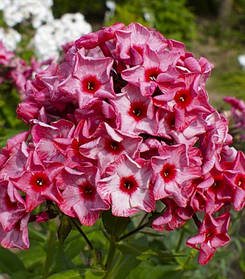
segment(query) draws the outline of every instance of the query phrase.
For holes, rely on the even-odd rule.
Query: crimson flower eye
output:
[[[163,179],[166,183],[174,179],[176,175],[176,170],[174,165],[167,163],[163,166],[163,167],[161,171],[161,175]]]
[[[99,80],[94,76],[89,76],[84,79],[83,78],[82,85],[83,92],[84,90],[85,92],[93,94],[94,93],[100,88],[100,84],[101,85]]]
[[[155,67],[148,69],[145,71],[145,80],[148,81],[156,81],[157,77],[161,72],[159,68]]]
[[[147,115],[146,116],[147,112],[147,109],[144,103],[142,102],[133,102],[135,103],[131,103],[130,109],[129,111],[129,115],[133,117],[136,121],[138,121],[146,117]]]
[[[133,45],[133,47],[142,57],[143,55],[143,48],[141,46]]]
[[[217,188],[222,187],[224,183],[223,176],[221,175],[218,175],[214,176],[214,182],[212,186],[213,188]]]
[[[241,174],[239,174],[236,176],[235,183],[238,187],[240,187],[245,190],[245,175]]]
[[[115,141],[111,139],[109,139],[105,141],[105,147],[106,151],[111,152],[109,153],[117,154],[121,153],[121,152],[123,149],[122,144],[119,142]]]
[[[49,186],[50,184],[48,177],[46,174],[47,173],[41,172],[37,172],[33,174],[31,178],[30,183],[34,189],[40,191]]]
[[[192,99],[191,94],[190,96],[190,91],[188,90],[181,90],[179,91],[175,94],[175,95],[174,99],[177,105],[183,109],[185,108],[191,103]]]
[[[80,186],[80,192],[83,198],[87,200],[93,200],[95,196],[96,192],[96,191],[95,187],[91,184],[87,182],[81,185]]]
[[[126,193],[131,194],[136,191],[136,190],[138,186],[138,185],[133,175],[131,176],[121,178],[120,185],[120,190],[121,190]]]

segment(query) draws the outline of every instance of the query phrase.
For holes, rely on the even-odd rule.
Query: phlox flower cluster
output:
[[[1,206],[0,211],[0,242],[3,247],[29,248],[27,223],[31,221],[46,221],[49,217],[48,210],[37,216],[32,213],[38,206],[53,203],[66,215],[78,219],[82,225],[91,226],[96,222],[101,211],[110,210],[114,216],[129,217],[141,211],[153,216],[161,208],[165,208],[152,223],[152,229],[163,231],[171,231],[184,225],[189,219],[193,218],[198,228],[197,234],[187,240],[187,245],[199,250],[199,264],[207,264],[217,249],[229,242],[228,228],[230,219],[229,209],[241,210],[245,206],[245,155],[231,146],[232,138],[228,132],[228,121],[209,104],[205,84],[213,67],[206,58],[196,59],[192,53],[186,51],[183,43],[167,39],[156,31],[136,23],[125,26],[119,22],[113,25],[83,36],[74,42],[64,46],[64,56],[61,63],[52,63],[44,70],[36,74],[35,78],[26,82],[24,99],[17,109],[17,114],[29,127],[29,131],[21,133],[8,140],[7,145],[1,150],[0,161]]]

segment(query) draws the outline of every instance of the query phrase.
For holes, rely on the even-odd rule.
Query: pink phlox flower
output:
[[[206,212],[211,214],[218,211],[221,207],[227,204],[231,204],[234,195],[234,191],[226,177],[225,177],[223,172],[221,172],[214,168],[211,171],[212,176],[214,181],[212,185],[208,188],[206,192],[206,196],[208,197],[208,203],[211,203],[207,207]]]
[[[206,214],[199,229],[199,234],[187,240],[186,245],[199,250],[199,256],[198,260],[199,264],[207,264],[211,259],[214,255],[217,250],[215,249],[225,245],[229,242],[230,238],[227,233],[229,224],[230,216],[228,212],[227,212],[215,218],[211,214]]]
[[[190,180],[199,177],[201,173],[200,167],[196,166],[190,166],[188,153],[185,144],[179,144],[181,145],[163,146],[159,149],[160,156],[156,156],[151,159],[154,176],[154,190],[153,188],[154,198],[157,200],[169,197],[173,197],[173,199],[179,207],[185,207],[187,203],[187,197],[184,196],[182,192],[182,185],[186,180]]]
[[[100,30],[99,31],[88,34],[83,35],[82,37],[75,41],[75,46],[76,44],[77,49],[79,49],[83,47],[87,49],[91,49],[97,46],[101,45],[110,40],[114,38],[115,34],[116,31],[122,29],[125,25],[122,23],[117,22],[111,26],[107,27],[104,27]]]
[[[47,163],[49,164],[53,162],[64,162],[66,157],[66,149],[72,142],[75,125],[70,121],[63,119],[61,119],[56,122],[51,123],[51,125],[42,122],[34,121],[37,123],[32,128],[31,133],[33,142],[35,146],[35,149],[40,159],[43,163]]]
[[[116,32],[116,49],[115,51],[118,55],[118,59],[122,61],[126,64],[133,65],[137,65],[142,64],[144,58],[143,54],[146,44],[154,51],[158,50],[160,45],[162,48],[166,48],[168,44],[166,39],[159,33],[143,26],[137,23],[131,23],[125,28]]]
[[[115,130],[106,123],[102,122],[97,129],[93,135],[94,140],[90,141],[87,143],[80,145],[79,150],[80,154],[92,159],[98,159],[98,165],[101,171],[105,170],[107,166],[108,166],[116,160],[123,154],[126,154],[135,160],[139,151],[139,145],[142,141],[142,138],[136,135],[132,135],[124,133],[119,130]]]
[[[18,178],[12,180],[15,187],[25,193],[26,211],[31,212],[35,208],[48,199],[53,201],[59,204],[61,200],[60,192],[56,185],[55,186],[54,180],[55,176],[63,169],[63,165],[59,164],[54,164],[48,168],[44,168],[41,163],[36,157],[36,152],[30,152],[30,158],[26,167],[26,171]]]
[[[131,159],[126,155],[123,154],[111,166],[107,168],[105,175],[98,182],[98,191],[100,195],[103,200],[111,205],[112,213],[113,215],[125,217],[132,215],[140,210],[150,212],[155,208],[155,204],[152,192],[151,179],[151,168],[149,163],[147,162],[139,164]]]
[[[83,168],[83,172],[75,172],[67,168],[63,170],[60,174],[59,181],[63,190],[62,195],[63,200],[59,205],[60,209],[66,214],[72,217],[78,217],[82,225],[91,226],[96,222],[99,217],[100,210],[108,210],[110,206],[102,200],[97,191],[96,179],[97,175],[97,168],[93,167],[86,167],[88,168]]]
[[[228,132],[228,122],[226,118],[216,112],[214,112],[209,115],[205,118],[206,124],[206,133],[200,136],[200,150],[202,151],[204,159],[204,163],[202,168],[204,174],[208,172],[212,169],[216,162],[216,161],[220,162],[220,154],[224,145],[228,143],[231,144]]]
[[[95,131],[98,127],[101,122],[105,122],[109,124],[112,128],[119,128],[120,122],[120,120],[117,114],[116,110],[115,105],[111,104],[99,99],[95,99],[92,101],[82,109],[77,109],[75,112],[75,118],[77,122],[83,120],[84,122],[82,134],[86,137],[90,137]]]
[[[229,164],[229,168],[225,170],[224,175],[224,176],[228,181],[234,191],[234,196],[233,194],[232,200],[235,210],[242,210],[245,206],[245,154],[240,151],[238,151],[237,155],[234,161],[235,162],[233,162]]]
[[[188,192],[189,200],[189,204],[194,211],[195,212],[201,212],[203,211],[208,212],[208,208],[210,208],[210,204],[214,205],[212,200],[208,199],[209,198],[206,194],[207,189],[208,189],[213,185],[214,181],[213,177],[209,174],[208,174],[204,176],[200,176],[200,177],[187,182],[185,186],[185,191]]]
[[[11,182],[1,180],[0,185],[0,189],[1,187],[0,196],[0,222],[3,229],[6,232],[11,230],[14,229],[15,225],[19,222],[21,218],[23,218],[26,212],[25,213],[26,206],[25,208],[25,203],[24,201],[17,190],[13,185]]]
[[[187,220],[191,218],[193,214],[193,210],[190,206],[184,207],[180,207],[175,203],[173,199],[164,199],[163,202],[166,206],[166,208],[162,216],[161,216],[154,220],[152,224],[152,228],[159,231],[163,231],[165,230],[169,231],[174,230],[182,226]]]
[[[88,102],[94,98],[102,98],[102,99],[106,98],[110,99],[115,97],[115,94],[113,90],[112,78],[110,76],[110,72],[112,67],[113,61],[110,57],[100,58],[86,57],[77,53],[76,62],[73,69],[73,77],[71,82],[77,91],[77,95],[80,108],[83,108]]]
[[[26,82],[32,75],[32,69],[31,67],[27,65],[26,61],[23,60],[19,58],[12,61],[11,65],[13,68],[10,73],[11,78],[13,79],[15,84],[19,91],[23,100],[25,97],[25,93],[24,95],[25,90],[25,86]]]
[[[0,225],[0,242],[2,247],[7,248],[15,248],[24,249],[24,250],[29,248],[28,228],[28,222],[30,215],[26,213],[12,229],[8,231],[4,231]]]
[[[122,71],[122,78],[128,82],[140,88],[142,96],[151,96],[155,91],[157,89],[158,83],[157,84],[158,75],[162,73],[167,71],[168,67],[175,64],[179,57],[181,53],[175,51],[171,52],[165,49],[161,49],[158,51],[153,51],[146,44],[143,54],[144,60],[142,64]]]
[[[207,79],[210,75],[211,71],[214,67],[206,58],[202,57],[199,59],[194,58],[193,54],[191,53],[185,53],[185,55],[181,57],[177,63],[176,67],[180,72],[181,73],[185,74],[188,73],[192,73],[200,75],[201,81],[201,86],[205,86],[205,83]]]
[[[28,147],[25,141],[26,141],[29,133],[28,132],[24,132],[15,136],[7,141],[7,146],[2,149],[0,160],[1,167],[0,174],[0,178],[6,180],[10,178],[15,178],[21,176],[24,171],[25,165],[27,161],[29,154]]]
[[[156,126],[155,116],[154,112],[154,108],[150,98],[145,97],[140,94],[140,90],[136,87],[132,85],[127,85],[123,90],[123,94],[118,94],[116,99],[112,101],[116,108],[118,115],[120,119],[120,129],[124,132],[135,134],[141,133],[145,133],[155,135],[157,127]]]

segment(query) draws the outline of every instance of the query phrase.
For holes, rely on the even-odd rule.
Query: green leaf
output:
[[[73,269],[73,270],[64,271],[62,272],[56,273],[48,277],[47,279],[76,279],[85,278],[80,276],[82,275],[80,270]]]
[[[114,267],[116,268],[112,269],[112,270],[110,278],[113,279],[124,279],[127,277],[131,270],[132,270],[137,267],[140,263],[141,262],[134,257],[135,256],[124,254],[126,255],[121,255],[121,261],[119,258],[119,264]],[[139,278],[141,279],[141,277],[137,276],[133,278]]]
[[[105,271],[99,270],[97,270],[87,269],[85,273],[85,279],[99,279],[103,278],[104,274],[105,276]]]
[[[126,217],[119,217],[112,215],[113,214],[109,211],[104,211],[102,215],[102,220],[105,228],[108,234],[117,238],[124,232],[127,226],[130,222],[130,218]]]
[[[11,279],[29,279],[29,278],[33,279],[33,274],[30,273],[26,271],[19,271],[17,272],[13,274],[12,273]]]
[[[29,226],[29,237],[31,240],[35,240],[42,243],[45,242],[46,242],[47,238],[47,236],[38,231],[30,225]]]
[[[44,262],[45,258],[45,252],[43,248],[33,243],[31,243],[31,245],[29,249],[25,251],[20,252],[18,255],[18,256],[23,262],[28,270],[34,267],[35,266],[39,266],[39,268],[41,268]]]
[[[132,268],[131,272],[130,273],[126,278],[127,279],[132,279],[136,278],[145,279],[161,279],[165,278],[170,279],[175,279],[182,278],[181,274],[183,273],[183,272],[179,270],[179,266],[177,265],[154,265],[147,262],[141,262],[136,268]]]
[[[4,248],[0,247],[0,271],[4,273],[12,274],[20,270],[25,270],[25,267],[23,263],[18,257],[17,255]]]
[[[58,237],[59,241],[63,244],[65,240],[68,236],[71,231],[72,228],[70,220],[70,217],[67,216],[63,214],[60,219],[60,224],[58,230]]]

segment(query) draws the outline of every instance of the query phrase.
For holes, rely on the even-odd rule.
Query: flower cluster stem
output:
[[[79,232],[83,237],[87,243],[90,249],[93,250],[94,250],[94,246],[93,245],[88,238],[81,228],[76,219],[71,218],[71,220],[72,222]]]
[[[113,262],[115,255],[116,249],[116,245],[114,241],[112,240],[110,240],[110,245],[108,254],[106,263],[105,267],[106,269],[106,273],[103,279],[108,279],[110,278],[110,274],[112,269]]]

